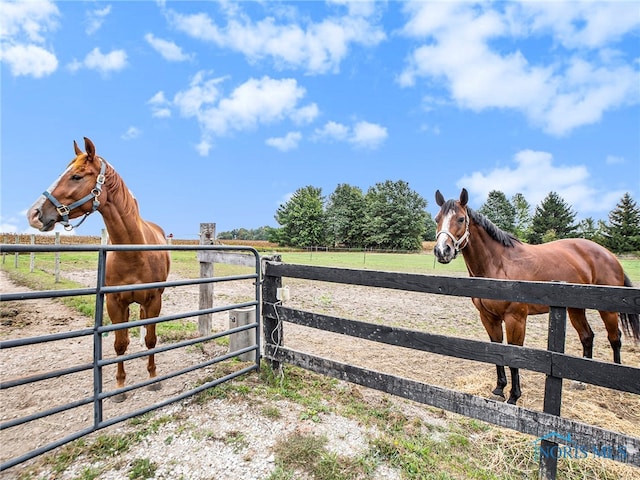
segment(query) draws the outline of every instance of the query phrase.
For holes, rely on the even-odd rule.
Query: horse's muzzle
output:
[[[26,216],[30,226],[39,230],[39,231],[46,232],[53,230],[57,219],[57,214],[52,218],[44,218],[42,207],[46,199],[42,196],[36,201],[28,211]]]
[[[456,249],[446,243],[441,244],[437,244],[434,248],[434,254],[438,262],[443,264],[447,264],[451,262],[457,255]]]

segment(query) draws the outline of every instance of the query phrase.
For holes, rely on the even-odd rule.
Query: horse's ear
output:
[[[76,156],[78,156],[82,154],[83,153],[78,146],[76,141],[74,139],[74,148]]]
[[[91,140],[89,138],[85,137],[84,136],[85,145],[85,149],[87,154],[90,159],[93,159],[95,156],[95,147]]]
[[[461,206],[466,206],[466,205],[468,202],[468,193],[466,189],[464,188],[463,188],[460,195],[460,202]]]
[[[437,190],[435,194],[436,204],[441,207],[445,202],[445,200],[443,196],[439,190]]]

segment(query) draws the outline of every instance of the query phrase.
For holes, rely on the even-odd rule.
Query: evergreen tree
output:
[[[513,233],[517,236],[516,237],[523,241],[529,237],[532,222],[531,211],[531,206],[525,198],[523,194],[517,193],[511,198],[511,203],[515,210],[514,229]]]
[[[327,233],[328,239],[333,246],[343,245],[349,247],[362,247],[364,243],[365,198],[361,189],[347,184],[339,184],[336,189],[329,197],[326,208],[326,213]]]
[[[297,190],[287,202],[278,207],[275,217],[276,221],[282,226],[275,237],[280,244],[297,247],[317,246],[326,244],[325,228],[326,229],[323,205],[324,199],[319,188],[308,186]]]
[[[626,192],[614,210],[609,213],[609,221],[604,230],[604,242],[605,246],[615,253],[635,252],[640,251],[640,210],[637,205],[628,192]]]
[[[531,232],[527,240],[533,244],[539,244],[550,240],[568,238],[575,236],[576,232],[576,225],[573,223],[576,215],[564,200],[555,192],[550,192],[536,209],[532,222]]]
[[[426,241],[436,241],[437,225],[430,212],[426,212],[425,226],[426,228],[423,238]]]
[[[378,183],[373,187],[369,188],[365,197],[366,205],[366,223],[365,228],[366,240],[366,246],[384,249],[417,250],[421,248],[421,243],[426,227],[426,200],[410,188],[407,182],[401,181],[393,182],[388,180],[383,183]]]
[[[584,238],[593,241],[597,243],[602,243],[602,233],[599,229],[598,223],[591,217],[587,217],[587,218],[579,222],[577,229],[577,234],[580,238]]]
[[[487,200],[480,208],[478,212],[484,215],[492,221],[497,226],[501,229],[508,232],[515,232],[515,223],[516,211],[513,205],[508,200],[503,192],[494,190],[489,192]]]

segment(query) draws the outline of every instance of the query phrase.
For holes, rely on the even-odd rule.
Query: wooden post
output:
[[[56,250],[54,257],[55,257],[55,265],[54,269],[55,273],[55,283],[59,283],[60,279],[60,252]],[[56,232],[55,235],[55,244],[56,246],[60,245],[60,232]]]
[[[263,318],[263,335],[264,343],[279,346],[284,344],[282,322],[265,316]],[[278,297],[278,290],[282,288],[282,277],[276,277],[265,275],[263,279],[262,288],[262,300],[264,304],[274,305],[274,311],[279,302]],[[281,371],[281,362],[270,360],[269,363],[273,371],[277,372]],[[279,255],[275,255],[269,260],[280,261],[281,257]]]
[[[16,251],[14,258],[14,268],[18,268],[19,253],[17,252]],[[18,245],[19,243],[19,236],[17,233],[14,238],[15,244]]]
[[[33,273],[35,266],[35,252],[32,251],[30,254],[30,273]],[[31,245],[35,245],[35,234],[31,234]]]
[[[101,231],[101,245],[106,245],[108,242],[108,233],[105,227]]]
[[[213,283],[200,284],[199,299],[199,309],[207,309],[213,307],[214,293],[214,288]],[[213,245],[215,240],[215,233],[216,223],[200,223],[200,245]],[[199,316],[199,334],[202,336],[207,336],[211,334],[212,314],[204,314]],[[200,278],[210,278],[214,276],[214,262],[200,261]]]
[[[566,330],[566,308],[560,307],[550,307],[549,318],[548,341],[548,350],[552,352],[564,353]],[[562,378],[553,376],[553,370],[551,375],[546,376],[543,412],[559,416],[561,412],[562,394]],[[556,443],[545,439],[540,442],[539,475],[539,479],[550,480],[556,480],[557,470],[557,455],[552,455],[553,447],[557,447]],[[549,452],[550,454],[543,454],[543,452]],[[565,432],[555,432],[563,434]]]

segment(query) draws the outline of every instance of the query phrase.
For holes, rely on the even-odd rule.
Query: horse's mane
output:
[[[102,159],[106,164],[107,168],[105,174],[105,184],[109,189],[110,193],[114,198],[114,200],[122,206],[123,214],[140,216],[138,203],[136,199],[130,191],[119,174],[106,160]]]
[[[510,248],[514,247],[517,244],[522,243],[512,234],[504,231],[499,228],[488,218],[482,214],[468,207],[467,208],[468,215],[471,219],[488,233],[490,237],[504,246]]]

